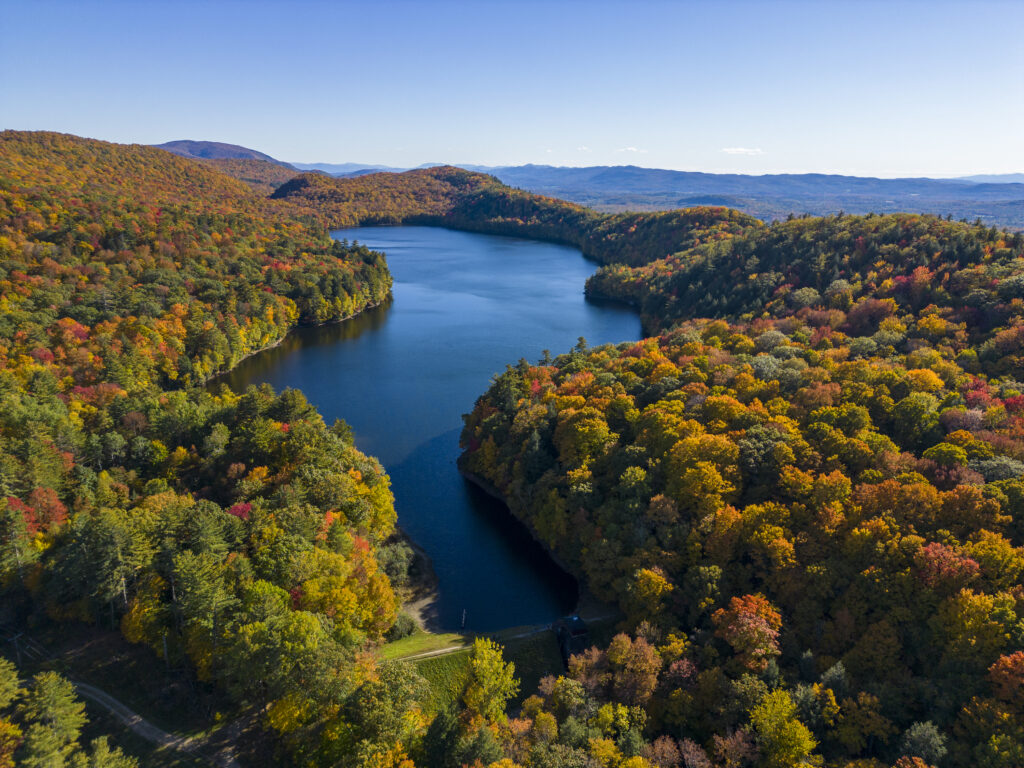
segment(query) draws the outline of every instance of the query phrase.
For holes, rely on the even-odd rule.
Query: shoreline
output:
[[[538,544],[551,561],[567,574],[577,586],[577,597],[571,613],[578,614],[584,605],[588,605],[596,600],[585,582],[579,578],[551,548],[543,541],[535,528],[512,511],[512,506],[499,489],[487,480],[462,466],[462,456],[458,460],[459,473],[468,481],[472,483],[488,496],[501,502],[512,518],[526,529],[530,538]]]
[[[459,474],[468,481],[472,483],[490,496],[501,502],[507,509],[509,514],[530,533],[531,538],[541,547],[549,558],[562,570],[576,580],[579,590],[579,580],[563,561],[541,538],[532,525],[522,519],[512,511],[512,507],[507,498],[492,484],[484,478],[462,467],[462,455],[457,462]]]
[[[586,620],[606,619],[619,613],[618,608],[605,602],[593,594],[586,582],[565,564],[564,560],[551,549],[540,537],[532,525],[515,514],[507,498],[492,484],[484,478],[464,468],[461,455],[458,461],[458,471],[463,478],[503,504],[511,517],[519,524],[523,526],[551,560],[556,565],[574,580],[577,586],[577,594],[576,603],[570,615],[579,615]],[[589,616],[581,616],[584,612]]]
[[[410,565],[408,594],[399,594],[401,602],[398,612],[405,612],[414,620],[420,629],[429,632],[438,632],[442,631],[437,624],[437,617],[435,604],[440,594],[439,581],[433,566],[432,558],[397,522],[392,537],[405,543],[414,552],[414,558]]]
[[[651,318],[643,314],[641,304],[631,299],[604,294],[598,290],[589,288],[589,278],[584,290],[584,296],[589,300],[613,303],[628,308],[636,314],[641,324],[641,340],[657,337],[665,331],[659,331],[656,326],[651,325]]]
[[[226,376],[234,371],[245,361],[259,354],[276,348],[285,342],[290,335],[297,330],[304,328],[314,328],[343,323],[353,319],[367,311],[368,311],[379,307],[394,299],[390,287],[388,293],[382,300],[364,306],[357,311],[347,316],[325,321],[321,323],[297,323],[289,327],[283,335],[275,341],[250,352],[245,355],[229,368],[213,375],[202,381],[197,382],[195,386],[206,388],[216,383],[217,379]]]
[[[231,373],[246,360],[264,352],[275,348],[281,345],[297,326],[291,326],[282,336],[273,342],[250,352],[245,355],[229,368],[219,372],[202,381],[197,383],[196,386],[205,388],[210,386],[215,383],[218,378],[225,376]]]

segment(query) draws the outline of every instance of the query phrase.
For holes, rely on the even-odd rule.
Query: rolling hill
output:
[[[489,171],[506,184],[541,194],[559,197],[604,211],[653,210],[710,204],[731,206],[764,220],[780,219],[790,214],[827,215],[841,211],[858,214],[903,212],[924,213],[972,220],[980,218],[984,224],[1024,229],[1024,185],[1009,177],[997,183],[990,177],[977,177],[978,180],[917,178],[891,179],[819,174],[783,174],[767,175],[715,174],[642,168],[634,166],[601,166],[582,168],[528,165],[493,169]]]
[[[255,159],[291,168],[290,164],[281,161],[261,152],[238,145],[218,142],[189,140],[177,140],[151,146],[191,159]]]
[[[791,214],[829,215],[842,211],[856,214],[910,212],[981,221],[986,224],[1024,230],[1024,178],[1020,174],[984,175],[957,179],[913,178],[888,179],[828,174],[771,174],[767,175],[721,174],[623,166],[561,167],[538,165],[495,167],[457,165],[465,170],[490,174],[506,185],[542,195],[556,197],[607,212],[667,210],[695,206],[728,206],[767,221],[785,218]],[[320,170],[338,178],[370,175],[377,172],[400,172],[404,169],[354,163],[334,164],[295,164],[302,170]],[[415,170],[435,167],[426,163]]]
[[[911,212],[980,221],[985,224],[1024,231],[1024,174],[989,174],[950,179],[920,177],[889,179],[830,174],[721,174],[626,166],[563,167],[530,164],[518,166],[457,165],[464,170],[489,174],[509,186],[542,195],[556,197],[604,212],[669,210],[697,206],[726,206],[770,222],[791,215],[830,215],[841,211],[854,214]],[[155,146],[185,157],[216,163],[220,170],[249,184],[255,191],[267,195],[300,172],[318,172],[341,178],[371,176],[380,173],[400,173],[410,170],[377,164],[354,163],[286,163],[250,148],[217,142],[181,140]],[[427,162],[411,170],[427,170],[441,165]]]

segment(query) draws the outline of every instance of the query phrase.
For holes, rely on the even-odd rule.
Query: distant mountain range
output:
[[[766,220],[784,218],[790,214],[824,215],[842,210],[848,213],[920,212],[960,218],[1024,230],[1024,174],[977,175],[953,179],[915,178],[888,179],[824,174],[775,174],[759,175],[719,174],[621,166],[563,167],[532,165],[497,167],[458,165],[465,169],[492,174],[505,184],[586,205],[604,211],[672,209],[700,205],[717,205],[735,208]],[[341,177],[411,170],[383,165],[352,163],[285,163],[257,151],[236,145],[199,141],[176,141],[156,146],[184,156],[200,159],[254,158],[301,171],[318,171]],[[441,163],[424,163],[417,168],[435,167]]]
[[[287,167],[294,167],[287,163],[276,159],[266,154],[241,146],[232,144],[208,141],[176,140],[153,146],[187,158],[215,160],[224,159],[255,159]]]
[[[291,163],[292,167],[305,171],[321,171],[337,177],[348,177],[365,175],[369,173],[384,172],[404,172],[410,170],[440,167],[448,164],[442,163],[423,163],[414,168],[410,168],[354,163]],[[457,164],[456,166],[464,169],[485,172],[492,171],[490,167]]]
[[[1007,174],[987,174],[959,177],[959,180],[970,181],[978,183],[1024,183],[1024,173],[1011,173]]]
[[[302,163],[292,162],[292,167],[304,171],[311,171],[315,170],[322,171],[331,175],[340,176],[377,172],[400,172],[409,169],[380,165],[371,165],[356,163]]]
[[[967,195],[975,198],[1006,200],[1024,197],[1024,185],[1000,183],[996,184],[953,179],[913,178],[888,179],[824,174],[775,174],[759,175],[719,174],[655,169],[627,166],[564,167],[525,165],[487,169],[505,183],[523,187],[557,190],[588,190],[604,194],[690,196],[716,195],[739,196],[803,196],[823,194],[830,196],[917,196],[932,198]]]
[[[504,183],[534,192],[567,199],[605,211],[648,210],[705,205],[725,205],[765,219],[785,218],[789,213],[823,215],[843,210],[848,213],[922,212],[973,220],[979,218],[986,223],[1024,230],[1024,184],[1017,182],[985,183],[960,179],[903,178],[893,179],[817,174],[786,174],[764,175],[714,174],[653,169],[628,166],[573,168],[529,165],[488,170]]]

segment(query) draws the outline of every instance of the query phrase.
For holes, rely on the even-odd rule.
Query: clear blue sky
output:
[[[1024,172],[1024,2],[915,0],[819,2],[617,2],[585,1],[341,2],[209,0],[205,2],[0,0],[0,128],[56,130],[121,142],[156,143],[182,137],[239,143],[290,161],[369,162],[411,167],[424,162],[581,165],[614,164],[725,172],[835,172],[884,176]]]

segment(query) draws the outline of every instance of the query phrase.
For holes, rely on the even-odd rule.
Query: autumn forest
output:
[[[57,133],[5,131],[0,142],[0,623],[26,633],[102,631],[255,724],[259,764],[372,768],[955,768],[1024,766],[1024,235],[945,217],[905,214],[793,217],[769,223],[721,206],[614,215],[508,187],[490,176],[448,166],[339,178],[254,159],[187,159],[153,147],[114,144]],[[236,392],[209,382],[303,326],[340,322],[390,300],[392,281],[385,254],[329,237],[330,228],[406,223],[572,245],[597,264],[585,295],[631,305],[643,318],[643,340],[556,350],[539,360],[513,359],[465,409],[459,470],[501,497],[511,513],[616,618],[590,645],[524,683],[510,651],[490,637],[467,638],[459,669],[443,680],[393,653],[396,642],[426,636],[406,611],[419,577],[395,510],[387,469],[363,452],[344,420],[328,424],[300,391],[256,387]],[[89,723],[73,682],[56,667],[26,670],[6,648],[0,662],[0,765],[124,768],[158,763]]]

